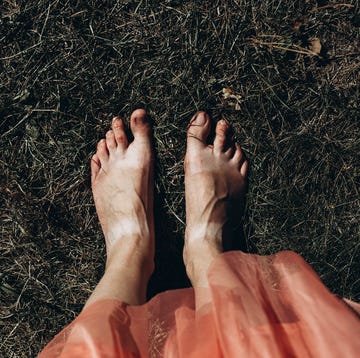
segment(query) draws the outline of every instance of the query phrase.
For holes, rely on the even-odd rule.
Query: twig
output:
[[[250,39],[255,43],[273,48],[297,53],[304,54],[311,56],[316,56],[320,57],[319,54],[305,48],[301,47],[297,45],[289,45],[279,42],[265,42],[260,40],[254,39]]]
[[[5,137],[14,130],[18,127],[25,121],[30,117],[33,112],[33,110],[32,110],[26,114],[25,115],[16,125],[11,128],[6,132],[1,135],[1,138]]]
[[[26,49],[19,52],[13,55],[1,58],[0,59],[1,60],[9,60],[14,58],[29,51],[30,50],[40,45],[41,43],[41,41],[40,41],[34,45],[27,48]]]
[[[345,3],[341,3],[343,4],[330,4],[319,7],[315,6],[310,12],[315,12],[321,10],[333,8],[346,7],[350,8],[354,7],[354,5]]]

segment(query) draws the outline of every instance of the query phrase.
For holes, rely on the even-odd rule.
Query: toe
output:
[[[248,167],[248,162],[246,159],[242,164],[240,168],[240,172],[243,177],[245,178],[247,177]]]
[[[236,165],[243,177],[246,177],[247,176],[248,166],[248,162],[245,157],[242,151],[242,150],[238,144],[235,144],[235,148],[236,148],[233,158],[231,160],[234,164],[235,165]]]
[[[128,140],[124,129],[124,125],[122,120],[118,117],[114,117],[112,123],[112,130],[114,134],[115,141],[117,145],[117,148],[121,150],[125,150],[128,146]]]
[[[214,141],[214,152],[215,154],[219,154],[224,151],[225,145],[226,147],[227,137],[228,125],[225,120],[219,120],[216,126],[216,131],[215,129],[216,135]]]
[[[115,151],[117,146],[115,139],[114,131],[110,130],[106,133],[106,144],[109,151],[109,153],[111,153]]]
[[[235,146],[233,145],[232,145],[225,151],[225,155],[228,159],[232,159],[236,150]]]
[[[235,147],[236,149],[233,157],[232,160],[240,167],[241,162],[243,159],[243,153],[239,145],[236,142]]]
[[[97,154],[94,154],[91,159],[91,179],[92,183],[93,183],[99,172],[101,167],[101,165],[99,157],[98,158]]]
[[[96,154],[100,161],[102,167],[103,166],[105,162],[106,163],[109,157],[109,154],[105,139],[101,139],[103,140],[100,140],[97,146],[97,152]]]
[[[200,111],[192,118],[188,127],[187,138],[187,152],[197,151],[206,147],[206,140],[209,134],[210,126],[210,117],[206,112]]]
[[[134,141],[149,142],[150,138],[151,129],[151,125],[147,114],[145,110],[143,109],[136,109],[132,114],[130,120],[130,124],[132,132],[134,136]]]

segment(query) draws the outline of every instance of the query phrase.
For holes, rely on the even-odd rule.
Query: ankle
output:
[[[107,267],[103,276],[96,288],[88,300],[85,306],[87,306],[94,302],[108,298],[115,298],[127,304],[134,305],[140,305],[146,303],[146,294],[148,282],[150,277],[149,272],[151,271],[145,271],[134,269],[134,268],[116,265],[112,264]]]
[[[188,259],[185,265],[186,267],[186,271],[188,278],[189,278],[191,283],[194,288],[201,287],[208,287],[208,279],[207,275],[208,269],[209,268],[212,261],[212,260],[197,262],[192,261]]]
[[[111,267],[144,268],[148,270],[153,270],[154,264],[154,247],[153,240],[150,235],[133,234],[120,237],[110,245],[107,245],[107,254],[106,267],[113,266]]]
[[[132,255],[123,255],[120,254],[116,255],[108,256],[106,264],[105,272],[109,272],[116,273],[116,275],[125,275],[128,277],[132,277],[136,280],[143,282],[148,281],[153,273],[155,268],[154,259],[149,257],[144,256],[135,254],[131,256]]]
[[[150,276],[153,274],[155,266],[154,261],[154,252],[150,249],[152,244],[150,238],[145,238],[136,236],[138,237],[121,238],[118,242],[114,243],[110,249],[108,250],[106,264],[106,270],[132,272],[133,275],[144,280],[149,280]]]
[[[210,266],[215,257],[216,257],[223,251],[208,243],[204,243],[200,244],[196,243],[192,245],[186,242],[184,247],[183,256],[187,274],[191,282],[193,287],[207,287],[208,285],[207,273]]]

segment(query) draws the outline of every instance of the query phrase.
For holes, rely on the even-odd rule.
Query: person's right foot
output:
[[[150,135],[151,127],[144,110],[138,109],[131,114],[130,124],[135,140],[129,144],[124,129],[124,124],[118,116],[113,119],[112,130],[108,131],[105,140],[101,140],[98,144],[97,151],[91,160],[92,178],[92,188],[96,209],[105,238],[108,266],[113,260],[125,262],[128,257],[133,263],[136,257],[140,261],[148,261],[149,266],[153,266],[154,252],[153,194],[153,154]]]
[[[97,152],[91,159],[92,187],[96,209],[105,238],[107,257],[105,274],[86,304],[108,297],[114,297],[129,304],[141,304],[145,302],[147,283],[154,269],[154,250],[153,191],[153,152],[151,142],[151,126],[145,110],[139,109],[132,113],[130,120],[130,126],[135,139],[129,144],[122,120],[116,116],[112,121],[112,130],[107,132],[106,137],[98,143]]]
[[[215,139],[213,145],[207,145],[206,140],[210,130],[210,117],[204,112],[200,112],[194,116],[189,125],[187,137],[187,149],[185,159],[185,183],[186,213],[187,223],[185,236],[184,257],[187,273],[194,287],[207,287],[207,281],[206,272],[213,258],[223,251],[223,243],[225,226],[233,224],[228,219],[239,212],[244,199],[246,184],[248,163],[244,158],[242,151],[238,145],[233,145],[227,148],[229,127],[225,121],[221,120],[217,123]]]

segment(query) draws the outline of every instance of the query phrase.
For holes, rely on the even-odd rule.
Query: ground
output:
[[[358,117],[359,101],[359,6],[357,1],[210,1],[44,1],[6,0],[0,3],[0,188],[1,224],[0,319],[1,331],[0,356],[5,357],[33,357],[66,324],[75,318],[103,271],[105,250],[91,195],[89,162],[97,142],[109,128],[111,116],[118,114],[127,121],[132,109],[142,106],[149,111],[154,125],[156,160],[156,270],[149,288],[149,298],[159,291],[188,286],[182,261],[182,248],[185,223],[184,206],[183,164],[186,125],[194,112],[201,109],[209,111],[214,119],[225,118],[231,125],[250,162],[250,182],[245,210],[243,244],[251,253],[268,254],[289,248],[304,256],[333,293],[359,301],[359,169],[360,133]]]

